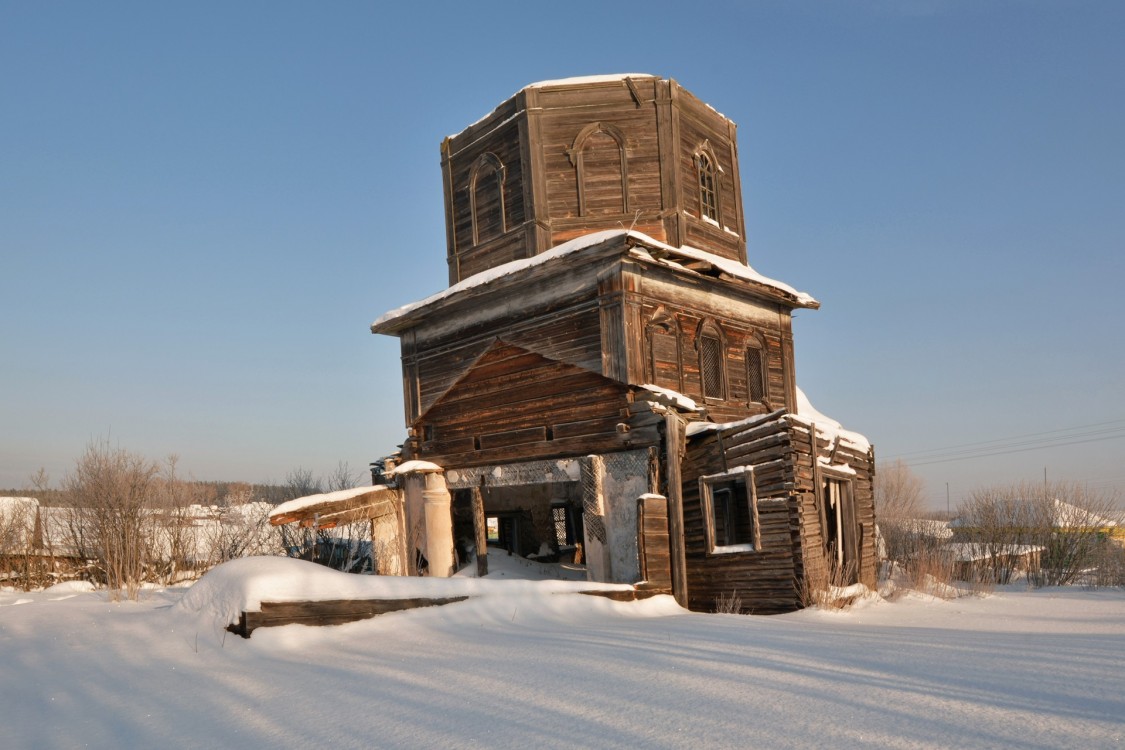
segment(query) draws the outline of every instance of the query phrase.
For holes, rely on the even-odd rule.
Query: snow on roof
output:
[[[690,438],[696,435],[715,430],[737,428],[748,428],[767,421],[778,418],[776,415],[772,414],[761,414],[725,423],[717,423],[705,421],[700,421],[689,423],[686,428],[686,436]]]
[[[797,418],[810,425],[815,424],[818,432],[831,440],[837,439],[848,444],[853,448],[865,452],[871,448],[870,443],[862,434],[844,429],[840,423],[816,410],[801,389],[797,387]]]
[[[409,460],[395,467],[386,473],[387,476],[417,472],[426,473],[435,473],[444,471],[444,468],[432,462],[420,460]]]
[[[644,73],[622,73],[618,74],[610,74],[582,76],[542,81],[530,84],[524,89],[534,89],[561,86],[580,85],[623,81],[628,78],[659,78],[655,75]]]
[[[508,262],[473,275],[431,296],[384,313],[370,325],[373,330],[425,307],[531,268],[555,262],[560,259],[617,238],[631,238],[661,252],[655,257],[649,250],[634,247],[629,251],[633,257],[645,259],[685,271],[696,273],[667,256],[674,255],[688,259],[707,262],[731,276],[777,290],[794,297],[799,305],[815,307],[819,304],[813,297],[783,283],[761,275],[748,265],[690,247],[673,247],[634,230],[603,230],[578,237],[532,257]]]
[[[404,316],[420,308],[430,305],[468,290],[483,286],[505,277],[533,267],[545,264],[618,236],[628,234],[623,230],[604,230],[584,235],[557,246],[545,252],[530,258],[511,261],[473,275],[448,288],[421,300],[403,306],[383,314],[371,324],[372,329]]]
[[[694,400],[676,391],[651,384],[642,384],[641,388],[659,397],[656,402],[672,406],[683,411],[696,412],[699,408]]]
[[[802,306],[819,306],[817,300],[807,293],[801,292],[784,283],[760,274],[748,265],[689,246],[675,247],[660,242],[639,232],[631,231],[630,234],[656,245],[664,250],[690,259],[704,261],[708,263],[731,276],[756,283],[782,291],[794,297]],[[686,270],[692,270],[673,260],[663,257],[658,258],[639,248],[632,249],[633,256],[647,257],[657,262]]]
[[[339,502],[343,502],[383,487],[382,485],[374,486],[370,485],[326,493],[315,494],[298,498],[279,504],[270,513],[270,518],[291,514],[310,506]]]
[[[796,414],[785,415],[807,425],[816,424],[817,432],[830,441],[839,440],[859,451],[866,452],[870,449],[870,443],[862,434],[846,430],[840,423],[816,410],[811,404],[801,389],[797,388],[798,409]],[[690,437],[713,430],[741,427],[749,428],[777,417],[777,413],[754,416],[726,423],[694,422],[687,426],[686,435]],[[855,471],[846,464],[828,464],[826,458],[821,461],[835,469],[846,472]]]
[[[0,497],[0,516],[18,513],[33,512],[39,507],[39,503],[37,499],[29,497],[9,497]]]

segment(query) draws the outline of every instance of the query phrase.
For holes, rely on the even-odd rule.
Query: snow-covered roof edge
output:
[[[708,262],[731,276],[779,291],[792,297],[798,306],[815,307],[820,305],[813,297],[783,283],[762,275],[748,265],[691,247],[674,247],[635,230],[614,229],[595,232],[578,237],[532,257],[511,261],[473,275],[435,294],[384,313],[371,324],[372,331],[422,308],[536,266],[547,264],[564,257],[618,238],[630,238],[653,249],[690,259]],[[691,271],[665,258],[658,259],[642,249],[633,248],[634,257],[677,267],[685,271]]]
[[[796,390],[798,410],[795,416],[798,420],[810,425],[815,425],[818,432],[831,440],[838,440],[859,451],[868,452],[872,446],[865,436],[857,432],[847,430],[837,421],[827,416],[815,409],[803,391],[798,386]]]
[[[269,514],[271,518],[294,513],[310,506],[341,502],[366,494],[385,487],[381,485],[371,485],[324,493],[316,494],[293,499],[277,505]]]
[[[628,78],[643,79],[661,78],[657,75],[646,73],[619,73],[617,74],[608,74],[570,77],[561,79],[545,80],[529,84],[520,90],[564,86],[594,84],[599,83],[609,83],[623,81]]]
[[[830,441],[838,440],[854,449],[865,453],[870,450],[871,444],[863,434],[847,430],[837,421],[816,410],[801,389],[797,387],[797,413],[784,416],[811,427],[814,423],[818,433]],[[714,430],[724,430],[734,428],[750,428],[778,418],[778,412],[757,415],[726,423],[696,422],[688,424],[686,434],[691,437]],[[843,470],[846,465],[832,466]]]
[[[590,75],[540,81],[528,84],[504,99],[499,105],[457,133],[449,134],[448,138],[453,139],[484,122],[494,115],[498,109],[524,91],[545,88],[605,83],[623,82],[627,79],[658,79],[662,76],[645,73],[620,73],[614,74]],[[511,116],[516,116],[525,111],[521,108]]]

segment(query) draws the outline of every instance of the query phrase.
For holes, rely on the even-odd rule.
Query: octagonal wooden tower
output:
[[[481,120],[443,142],[442,153],[450,285],[501,263],[532,256],[573,238],[601,229],[633,229],[673,246],[694,246],[743,263],[747,262],[735,124],[670,79],[640,73],[542,82],[522,89]]]

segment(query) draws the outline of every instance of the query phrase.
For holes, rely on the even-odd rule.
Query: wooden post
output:
[[[482,578],[488,574],[487,545],[487,521],[484,514],[483,493],[481,487],[473,487],[472,492],[472,508],[474,524],[476,551],[477,575]]]
[[[688,607],[688,587],[686,571],[686,556],[683,513],[681,463],[685,448],[686,432],[683,420],[674,414],[667,414],[665,418],[666,478],[671,556],[672,589],[675,600],[683,607]]]

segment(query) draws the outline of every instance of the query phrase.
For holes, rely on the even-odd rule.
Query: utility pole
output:
[[[946,489],[947,509],[947,518],[950,514],[950,501],[949,484],[947,481],[945,484]]]

